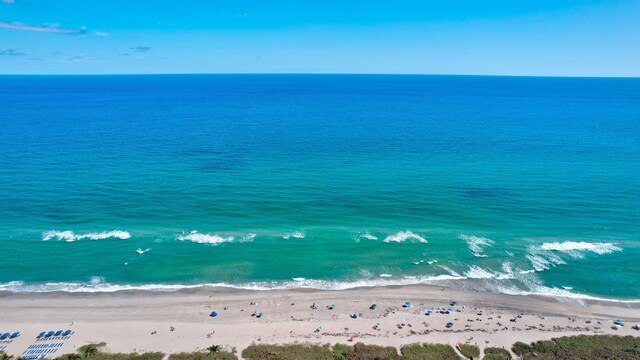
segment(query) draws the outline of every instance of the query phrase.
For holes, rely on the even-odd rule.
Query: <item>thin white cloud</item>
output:
[[[15,0],[2,0],[3,3],[10,4],[14,4],[15,2]]]
[[[86,32],[86,28],[75,29],[65,28],[61,28],[56,26],[50,25],[46,26],[36,25],[32,25],[19,22],[14,22],[0,21],[0,28],[6,28],[19,30],[39,32],[53,33],[66,34],[82,34]]]

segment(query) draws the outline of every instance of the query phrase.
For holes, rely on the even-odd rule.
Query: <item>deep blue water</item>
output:
[[[165,75],[153,76],[0,76],[0,245],[4,251],[0,267],[0,289],[23,290],[113,288],[120,286],[220,284],[260,287],[303,286],[339,288],[359,285],[426,282],[477,290],[632,299],[640,299],[640,79],[549,78],[441,76],[289,75]]]

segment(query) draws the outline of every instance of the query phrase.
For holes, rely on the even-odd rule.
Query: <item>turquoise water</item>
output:
[[[16,291],[66,290],[71,291],[113,290],[125,287],[167,288],[203,284],[221,284],[257,288],[292,287],[344,288],[358,285],[432,283],[473,290],[624,299],[640,299],[640,79],[511,78],[507,77],[321,75],[179,75],[170,76],[0,77],[0,247],[0,289]]]

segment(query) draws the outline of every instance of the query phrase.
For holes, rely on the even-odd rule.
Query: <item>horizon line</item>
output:
[[[173,73],[55,73],[51,74],[43,73],[30,73],[0,74],[0,76],[95,76],[159,76],[192,75],[320,75],[336,75],[359,76],[447,76],[474,77],[515,77],[538,78],[588,78],[611,79],[640,79],[640,75],[630,76],[569,75],[527,75],[505,74],[450,74],[428,73],[358,73],[336,72],[328,72],[324,73],[318,72],[222,72],[200,73],[177,72]]]

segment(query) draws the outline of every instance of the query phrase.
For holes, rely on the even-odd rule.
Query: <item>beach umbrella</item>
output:
[[[447,328],[451,328],[454,324],[451,322],[447,323],[446,326]]]
[[[67,330],[62,334],[65,336],[66,336],[70,335],[72,331],[71,330]]]
[[[45,336],[46,333],[45,332],[41,332],[37,337],[37,338],[41,338],[41,337]]]
[[[5,333],[1,335],[0,338],[1,339],[5,339],[11,335],[9,333]]]
[[[453,308],[448,308],[447,310],[451,312],[455,311],[454,310]]]
[[[10,337],[11,339],[12,337],[12,339],[20,336],[20,333],[18,332],[14,332]]]
[[[219,314],[215,311],[213,311],[212,313],[211,311],[210,317],[215,317]]]
[[[431,310],[427,310],[425,314],[428,315],[430,315],[434,312]]]
[[[44,336],[48,337],[52,336],[56,333],[54,331],[50,331]]]

